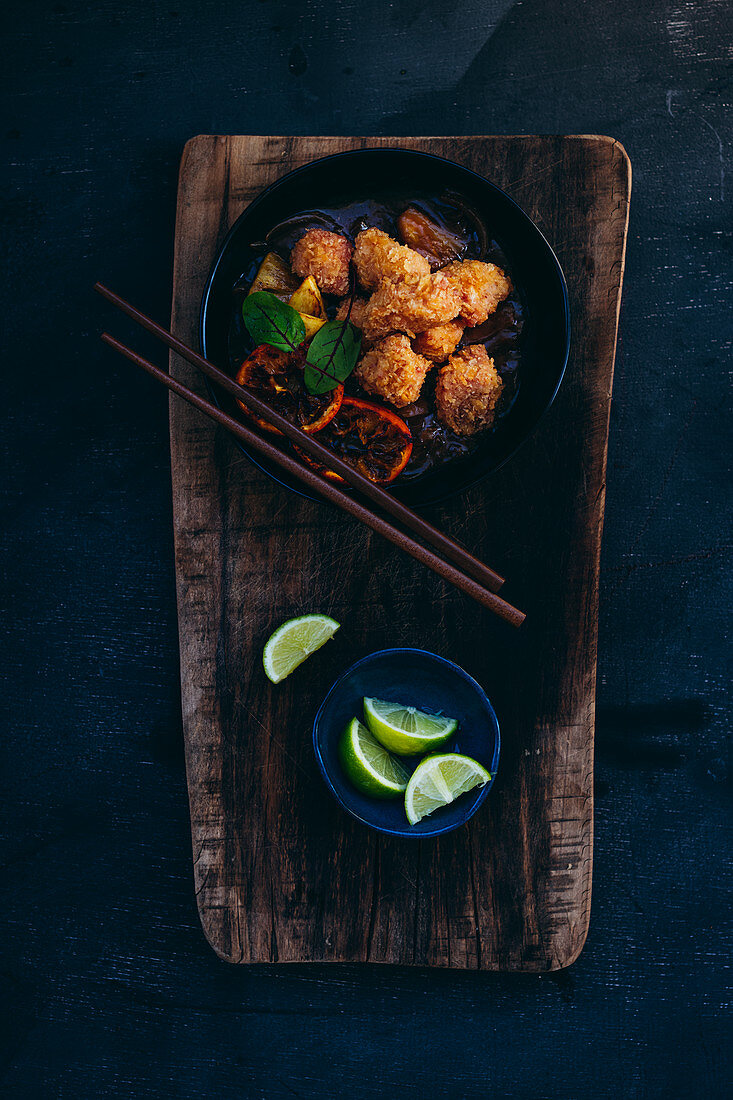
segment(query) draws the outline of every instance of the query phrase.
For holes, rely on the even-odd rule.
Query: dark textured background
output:
[[[0,913],[0,1092],[9,1097],[173,1096],[462,1098],[715,1097],[724,1095],[730,988],[730,747],[726,712],[727,386],[730,350],[730,7],[725,0],[566,0],[304,4],[220,0],[82,4],[19,1],[2,4],[3,60],[1,239],[3,297],[2,574],[2,873]],[[234,969],[218,961],[200,934],[193,894],[179,711],[166,396],[100,346],[96,335],[111,318],[89,289],[98,276],[163,319],[169,306],[177,165],[185,139],[196,133],[608,133],[625,143],[635,171],[629,249],[612,419],[601,599],[595,877],[591,931],[584,954],[571,970],[542,978],[347,967]]]

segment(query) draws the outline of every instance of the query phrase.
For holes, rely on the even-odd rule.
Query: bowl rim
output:
[[[237,234],[241,223],[280,186],[312,169],[315,165],[367,155],[406,154],[417,159],[448,165],[471,177],[510,204],[530,226],[546,250],[559,282],[563,305],[564,348],[561,354],[561,364],[556,383],[548,399],[531,428],[504,457],[500,462],[487,471],[470,476],[460,487],[430,496],[416,507],[432,506],[465,492],[485,479],[494,475],[508,463],[535,433],[551,408],[566,374],[571,348],[571,323],[568,287],[564,272],[555,251],[538,225],[522,206],[505,191],[486,177],[462,164],[437,154],[393,145],[344,150],[311,160],[275,179],[258,193],[237,218],[226,234],[217,252],[206,281],[199,311],[198,337],[202,354],[207,357],[206,320],[215,278],[232,241]],[[320,497],[287,481],[283,475],[268,468],[262,460],[236,439],[236,444],[252,464],[277,483],[297,495],[324,504]],[[206,376],[204,381],[210,397],[216,404],[221,405],[215,387]]]
[[[499,767],[501,743],[500,725],[494,708],[486,692],[476,680],[457,663],[430,651],[414,647],[394,647],[375,651],[362,657],[344,670],[333,683],[320,704],[313,722],[312,737],[314,751],[320,772],[332,796],[345,812],[368,828],[386,835],[412,840],[421,840],[449,833],[467,824],[483,804],[495,782]],[[317,733],[326,706],[346,678],[361,666],[379,658],[392,657],[405,654],[418,655],[422,658],[426,657],[447,667],[452,673],[456,673],[474,689],[487,708],[494,725],[495,741],[491,762],[488,768],[492,778],[480,791],[473,806],[465,817],[459,821],[436,827],[428,831],[411,832],[408,821],[402,830],[375,824],[367,819],[345,801],[332,782],[324,761]]]

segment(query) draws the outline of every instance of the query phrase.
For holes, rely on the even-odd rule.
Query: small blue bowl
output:
[[[343,808],[363,824],[388,835],[420,839],[450,832],[468,821],[487,797],[498,767],[500,748],[500,732],[496,715],[485,693],[476,681],[456,664],[432,653],[417,649],[399,648],[378,651],[353,664],[333,685],[316,715],[313,733],[315,754],[327,786]],[[402,799],[380,800],[368,797],[353,787],[342,770],[338,757],[338,743],[347,723],[355,716],[363,720],[362,700],[365,696],[385,699],[437,713],[442,712],[458,719],[458,728],[453,738],[442,746],[440,751],[465,753],[478,761],[491,773],[492,781],[411,826],[407,820]],[[402,759],[411,771],[417,765],[419,757]]]

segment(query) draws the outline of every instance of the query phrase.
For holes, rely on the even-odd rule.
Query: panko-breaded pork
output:
[[[363,329],[364,314],[367,304],[367,300],[359,297],[355,297],[353,303],[349,317],[349,322],[359,329]],[[345,299],[341,303],[335,316],[336,320],[343,321],[347,318],[349,303],[349,299]]]
[[[367,290],[375,290],[381,281],[416,283],[423,277],[430,273],[430,263],[425,257],[405,245],[401,244],[380,229],[373,227],[360,232],[355,239],[354,263],[359,283]]]
[[[349,268],[354,249],[347,237],[319,228],[314,228],[307,231],[303,237],[296,243],[291,252],[290,261],[293,272],[302,277],[313,276],[322,292],[342,296],[349,292]]]
[[[373,341],[368,340],[363,331],[364,319],[364,315],[367,304],[367,300],[363,298],[357,297],[354,299],[349,319],[350,323],[356,328],[361,331],[362,337],[362,349],[365,350],[372,346]],[[339,321],[345,321],[348,310],[348,299],[343,299],[334,318]]]
[[[413,341],[413,349],[433,362],[440,363],[446,360],[455,350],[462,338],[466,323],[461,319],[456,319],[427,329],[417,335]]]
[[[459,299],[459,313],[469,327],[474,327],[484,323],[490,314],[495,312],[500,302],[507,297],[511,290],[511,283],[502,270],[493,264],[475,260],[466,260],[449,264],[441,270],[451,282]]]
[[[355,376],[365,391],[388,401],[400,409],[417,401],[427,373],[432,366],[432,362],[414,352],[407,336],[401,334],[388,336],[377,343],[363,358],[356,368]]]
[[[430,328],[453,320],[458,314],[460,305],[454,284],[440,271],[430,275],[424,276],[414,286],[404,282],[382,282],[368,301],[364,314],[363,330],[368,339],[376,340],[393,332],[400,332],[413,336]]]
[[[487,428],[492,424],[497,403],[502,391],[502,380],[483,344],[476,344],[464,348],[450,357],[447,363],[439,369],[436,386],[436,400],[437,414],[440,421],[459,435],[469,436]]]

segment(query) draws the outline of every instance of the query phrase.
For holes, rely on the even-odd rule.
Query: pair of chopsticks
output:
[[[502,577],[377,484],[369,480],[310,435],[288,421],[194,350],[98,281],[93,289],[125,314],[210,378],[259,417],[273,425],[288,439],[319,462],[337,473],[351,486],[436,549],[443,558],[367,507],[335,484],[201,397],[106,332],[101,337],[103,341],[189,403],[229,430],[236,438],[312,490],[387,539],[448,582],[514,626],[520,626],[526,615],[495,594],[504,582]]]

